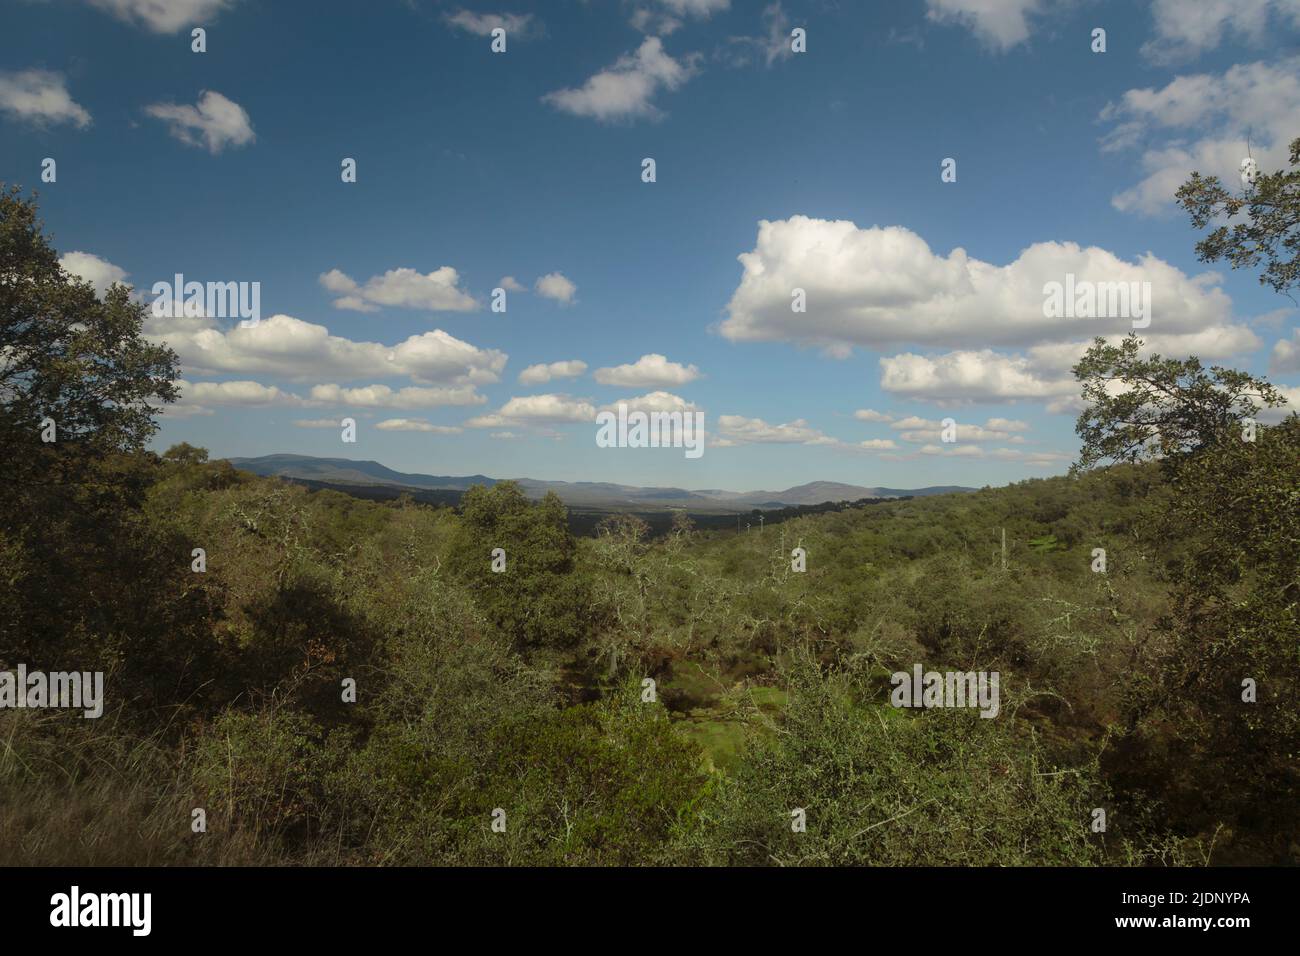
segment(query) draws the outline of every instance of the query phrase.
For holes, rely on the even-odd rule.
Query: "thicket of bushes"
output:
[[[1171,626],[1180,598],[1166,554],[1185,555],[1203,535],[1226,569],[1235,566],[1225,529],[1177,523],[1175,539],[1154,538],[1152,510],[1173,501],[1155,466],[1129,466],[950,497],[877,505],[796,520],[759,534],[678,532],[651,543],[633,520],[612,521],[596,539],[572,539],[556,502],[528,503],[510,484],[473,492],[462,515],[405,501],[379,504],[237,472],[186,447],[157,459],[139,453],[113,470],[144,492],[114,526],[133,531],[77,538],[43,531],[42,545],[87,574],[57,581],[63,593],[47,607],[28,588],[45,555],[24,550],[14,534],[0,559],[0,579],[26,602],[6,603],[4,665],[109,670],[107,715],[98,722],[50,712],[0,711],[0,815],[11,861],[530,864],[594,863],[1065,864],[1206,859],[1265,861],[1295,859],[1294,783],[1283,772],[1294,742],[1294,701],[1276,693],[1275,680],[1294,680],[1294,602],[1261,618],[1238,600],[1221,606],[1220,640],[1202,644]],[[888,706],[888,673],[914,664],[1002,673],[1002,714],[988,721],[971,712],[900,712]],[[718,771],[689,733],[688,711],[722,705],[743,740],[738,761]],[[1256,710],[1240,703],[1238,672],[1262,675]],[[776,711],[748,702],[755,687],[789,695]],[[788,553],[797,544],[808,551],[808,572],[792,573]],[[1182,699],[1173,685],[1192,678],[1210,689]],[[1107,548],[1108,573],[1090,571],[1092,547]],[[104,635],[98,642],[41,641],[49,634]],[[507,550],[507,572],[489,571],[493,547]],[[206,810],[207,833],[191,833],[192,808]],[[206,549],[207,573],[190,571],[192,549]],[[807,811],[807,833],[791,832],[793,808]],[[1107,809],[1107,833],[1090,830],[1096,807]],[[1254,564],[1279,569],[1286,556],[1260,553]],[[1005,571],[997,548],[1004,525],[1011,543]],[[643,678],[656,679],[658,701],[643,701]],[[497,807],[507,815],[504,834],[490,828]],[[356,680],[356,702],[344,702],[344,679]]]

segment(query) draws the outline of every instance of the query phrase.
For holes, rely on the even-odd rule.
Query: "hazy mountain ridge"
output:
[[[442,490],[465,490],[474,484],[494,485],[498,480],[481,475],[454,477],[398,472],[372,460],[357,460],[288,454],[275,454],[252,458],[233,457],[226,459],[233,466],[259,475],[304,478],[327,483],[400,485],[406,487]]]
[[[539,499],[552,490],[567,504],[581,506],[633,506],[737,511],[760,507],[774,508],[870,498],[922,496],[974,490],[963,486],[933,486],[917,489],[903,489],[861,486],[820,480],[777,491],[734,492],[720,489],[696,491],[672,487],[643,487],[604,482],[566,482],[523,478],[515,479],[530,498]],[[475,484],[490,486],[501,480],[482,475],[444,476],[397,472],[375,461],[287,454],[275,454],[251,458],[235,457],[227,459],[232,466],[261,475],[299,479],[321,484],[398,486],[417,489],[463,491]]]

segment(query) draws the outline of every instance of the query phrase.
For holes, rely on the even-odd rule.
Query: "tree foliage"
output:
[[[1116,346],[1099,337],[1073,369],[1081,385],[1085,406],[1075,427],[1083,443],[1076,468],[1089,468],[1102,461],[1133,462],[1148,458],[1180,456],[1238,437],[1245,419],[1252,419],[1264,407],[1278,407],[1286,400],[1267,382],[1242,371],[1215,366],[1205,369],[1197,358],[1176,359],[1142,355],[1143,341],[1132,333]]]
[[[1173,590],[1171,612],[1160,620],[1152,639],[1138,649],[1126,695],[1126,739],[1114,753],[1125,766],[1115,776],[1129,792],[1153,795],[1174,808],[1185,832],[1199,832],[1214,822],[1230,826],[1265,859],[1285,859],[1287,834],[1297,832],[1300,783],[1294,757],[1300,750],[1300,522],[1300,417],[1294,414],[1274,427],[1253,422],[1261,405],[1279,406],[1284,400],[1268,382],[1242,372],[1214,367],[1207,373],[1194,357],[1183,361],[1139,356],[1140,341],[1132,336],[1117,348],[1099,340],[1074,370],[1091,405],[1079,418],[1080,466],[1159,455],[1173,493],[1148,514],[1148,534],[1159,542]],[[1235,770],[1252,768],[1244,778]]]
[[[1204,262],[1228,261],[1233,268],[1252,268],[1265,263],[1259,282],[1285,294],[1300,284],[1300,140],[1299,136],[1290,145],[1289,165],[1293,168],[1258,175],[1255,182],[1239,193],[1231,191],[1215,177],[1194,172],[1176,193],[1177,202],[1189,213],[1194,229],[1204,229],[1213,222],[1226,220],[1196,244],[1197,255]],[[1244,212],[1244,221],[1230,222]]]

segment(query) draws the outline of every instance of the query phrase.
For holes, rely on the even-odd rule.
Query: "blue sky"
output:
[[[222,317],[152,318],[147,331],[181,355],[184,398],[164,414],[156,448],[186,439],[221,457],[285,452],[378,460],[398,470],[748,490],[826,479],[867,485],[992,484],[1064,472],[1077,449],[1069,368],[1092,335],[1123,336],[1130,317],[1045,318],[1042,285],[1071,273],[1088,282],[1151,282],[1151,347],[1266,373],[1300,403],[1300,325],[1294,303],[1260,286],[1255,275],[1197,262],[1194,233],[1171,193],[1193,167],[1235,183],[1246,148],[1265,170],[1282,165],[1287,141],[1300,134],[1300,4],[1293,0],[1158,0],[1154,4],[1079,0],[905,0],[872,4],[805,0],[557,0],[551,3],[271,3],[266,0],[8,0],[0,52],[0,180],[39,189],[43,214],[68,269],[101,284],[121,278],[145,294],[162,279],[260,283],[261,322],[250,330]],[[642,409],[702,409],[708,436],[705,455],[692,461],[678,449],[598,449],[594,413],[623,399]],[[939,442],[940,420],[958,422],[957,442]],[[358,422],[356,444],[340,441],[342,417]],[[190,50],[194,26],[207,30],[207,52]],[[491,28],[506,29],[506,52],[492,53]],[[357,182],[342,182],[342,159],[356,159]],[[507,288],[505,313],[490,310],[494,288]],[[56,160],[57,181],[40,182],[43,159]],[[791,310],[792,289],[805,289],[807,312]],[[790,50],[794,29],[806,30],[806,53]],[[1094,28],[1106,29],[1106,52],[1092,52]],[[643,158],[655,159],[656,182],[642,182]],[[941,181],[944,159],[956,159],[956,182]]]

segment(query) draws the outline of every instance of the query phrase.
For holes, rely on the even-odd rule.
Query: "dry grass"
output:
[[[109,714],[100,721],[87,721],[47,712],[9,710],[0,714],[0,865],[77,866],[256,865],[291,862],[245,832],[224,832],[209,819],[207,833],[191,832],[192,809],[200,805],[178,774],[174,752],[170,755],[154,740],[124,734]]]

